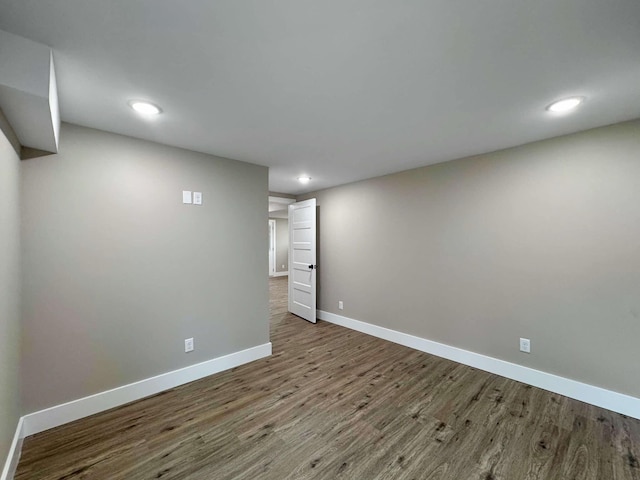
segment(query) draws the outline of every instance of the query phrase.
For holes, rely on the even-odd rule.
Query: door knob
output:
[[[317,265],[309,265],[308,268],[311,269],[317,269]]]

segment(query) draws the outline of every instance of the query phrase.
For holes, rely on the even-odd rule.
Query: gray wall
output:
[[[0,129],[0,471],[4,464],[20,415],[20,386],[19,379],[20,343],[20,294],[21,284],[20,261],[20,229],[19,210],[20,160],[15,150],[2,129]],[[9,126],[3,121],[3,127]],[[4,118],[0,111],[0,118]]]
[[[274,218],[276,222],[276,272],[288,272],[288,249],[289,243],[288,220],[284,219]]]
[[[23,393],[24,413],[30,412],[268,342],[268,261],[264,254],[267,238],[267,168],[215,157],[63,123],[59,154],[22,162],[24,306]],[[203,191],[204,206],[182,205],[182,190]],[[195,352],[184,354],[184,338],[195,337]]]
[[[301,196],[299,200],[317,196],[319,203],[319,309],[342,315],[639,397],[638,366],[638,339],[640,335],[640,120],[400,173]],[[528,337],[533,342],[531,355],[518,352],[518,337]],[[337,310],[338,300],[344,300],[344,311]]]

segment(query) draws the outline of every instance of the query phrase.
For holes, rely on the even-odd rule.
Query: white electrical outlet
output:
[[[284,269],[285,268],[285,264],[282,264],[282,267],[280,268]]]
[[[203,196],[202,192],[193,192],[193,204],[196,205],[202,205],[203,203]]]
[[[192,338],[187,338],[189,339],[185,339],[184,343],[185,347],[185,353],[192,352],[194,349],[194,339]]]
[[[530,353],[531,347],[531,343],[530,339],[522,338],[520,338],[520,351],[526,353]]]
[[[343,301],[339,301],[338,304],[338,308],[341,310],[345,309],[344,308]]]

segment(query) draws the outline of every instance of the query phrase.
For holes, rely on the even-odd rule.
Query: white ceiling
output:
[[[271,191],[298,193],[640,117],[640,1],[636,0],[455,0],[282,0],[274,1],[256,0],[116,0],[88,2],[84,0],[0,0],[0,28],[54,47],[62,117],[65,121],[269,166]],[[572,115],[552,116],[543,109],[552,100],[570,95],[586,95],[588,101]],[[165,110],[152,121],[140,119],[126,104],[132,97],[152,100]],[[295,180],[301,173],[310,175],[313,181],[304,187]]]

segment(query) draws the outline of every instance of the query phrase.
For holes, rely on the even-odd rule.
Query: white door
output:
[[[289,226],[289,236],[290,240],[289,247],[289,299],[288,308],[290,312],[316,324],[316,198],[304,201],[295,203],[288,206]]]
[[[269,275],[272,276],[275,274],[276,270],[276,221],[271,219],[269,221]]]

